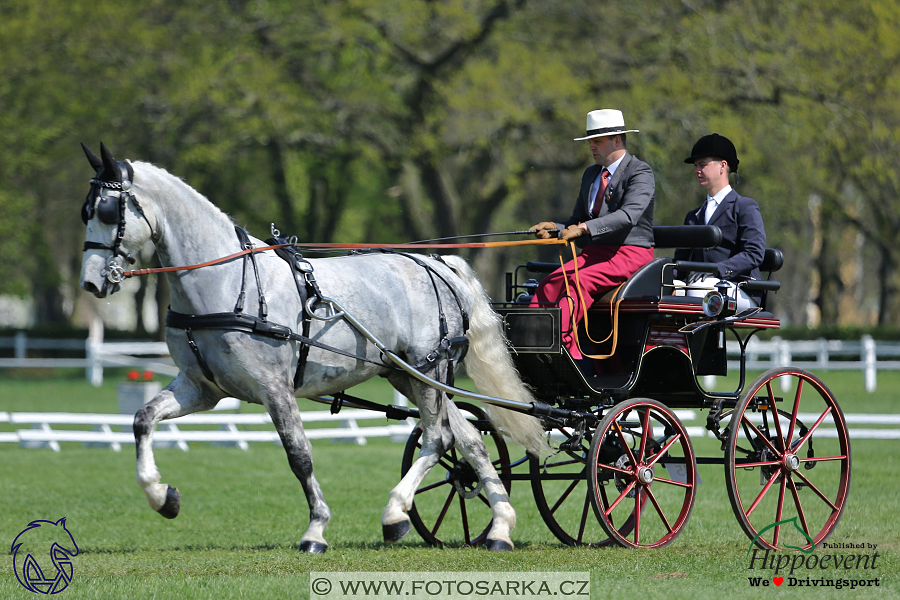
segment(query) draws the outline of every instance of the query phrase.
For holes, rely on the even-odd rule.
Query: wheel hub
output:
[[[653,480],[653,471],[651,467],[643,467],[638,470],[638,480],[640,484],[645,485],[649,485]]]
[[[783,467],[785,471],[789,472],[793,472],[799,470],[800,464],[800,459],[796,454],[786,453],[783,459]]]
[[[461,497],[468,500],[477,497],[483,490],[483,484],[478,478],[473,468],[464,460],[456,464],[451,471],[448,472],[448,476],[457,492]]]

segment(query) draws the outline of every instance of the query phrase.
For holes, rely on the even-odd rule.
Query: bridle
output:
[[[129,199],[138,213],[146,221],[151,233],[151,239],[155,239],[155,232],[142,207],[132,191],[133,170],[130,164],[118,162],[120,173],[127,172],[127,176],[121,175],[121,182],[103,180],[96,178],[90,180],[91,188],[82,207],[81,216],[85,225],[96,215],[104,224],[117,225],[115,238],[112,244],[88,241],[84,242],[83,251],[94,249],[101,250],[110,250],[112,254],[107,262],[104,275],[109,282],[115,284],[121,283],[125,278],[125,270],[116,259],[120,255],[130,264],[134,264],[137,259],[121,246],[125,231],[127,204]],[[110,189],[112,193],[103,193]]]

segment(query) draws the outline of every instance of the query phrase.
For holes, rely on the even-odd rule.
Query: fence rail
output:
[[[165,342],[130,341],[103,342],[102,325],[96,325],[86,340],[31,338],[21,331],[13,337],[0,337],[0,349],[14,348],[14,358],[0,358],[0,368],[85,368],[87,380],[96,386],[102,385],[104,367],[131,367],[150,370],[174,377],[179,371],[172,361]],[[794,367],[812,370],[854,370],[863,372],[866,391],[873,392],[877,388],[877,371],[900,370],[900,342],[875,341],[868,334],[857,341],[843,341],[837,340],[789,341],[776,337],[766,341],[751,339],[747,347],[747,369],[764,370],[775,367]],[[84,350],[85,358],[28,358],[28,350]],[[739,347],[732,341],[728,345],[728,368],[734,370],[739,368]]]
[[[31,425],[31,427],[10,432],[0,432],[0,442],[18,442],[24,448],[49,448],[61,452],[60,442],[81,442],[88,446],[107,447],[120,452],[122,444],[134,444],[134,436],[132,430],[133,416],[125,414],[0,412],[0,422],[15,425]],[[280,444],[280,438],[274,429],[245,429],[251,426],[272,426],[269,413],[221,414],[198,413],[164,421],[154,435],[154,446],[175,447],[188,451],[188,442],[211,442],[218,445],[232,445],[248,451],[248,442],[266,442]],[[389,425],[360,426],[360,422],[386,418],[383,414],[361,409],[345,409],[336,414],[326,411],[307,411],[299,413],[304,423],[335,423],[336,427],[321,427],[305,428],[308,439],[326,439],[354,442],[363,446],[370,437],[391,437],[405,442],[414,427],[412,419]],[[218,429],[181,429],[186,426],[212,426]],[[71,429],[66,426],[91,426],[93,430]]]
[[[49,448],[61,452],[60,442],[79,442],[92,447],[107,447],[119,452],[123,444],[135,443],[131,428],[133,416],[119,414],[0,412],[0,422],[33,427],[9,432],[0,432],[0,442],[15,442],[26,448]],[[278,434],[272,429],[247,430],[249,426],[271,426],[271,419],[267,413],[246,414],[194,414],[162,422],[154,435],[154,446],[175,447],[187,452],[189,442],[202,442],[239,447],[247,451],[251,442],[281,443]],[[405,442],[414,427],[411,419],[392,425],[360,426],[360,421],[386,418],[381,413],[358,409],[346,409],[337,414],[326,411],[308,411],[300,414],[305,423],[339,422],[337,427],[305,429],[308,438],[355,442],[361,445],[370,437],[389,437],[398,442]],[[900,414],[846,414],[850,439],[900,440]],[[685,423],[688,434],[693,438],[715,436],[702,425],[704,418],[697,410],[675,410],[677,416]],[[836,435],[835,431],[820,427],[816,435]],[[67,426],[93,426],[92,431],[64,428]],[[187,426],[212,426],[218,429],[181,429]],[[811,422],[818,415],[800,415]]]

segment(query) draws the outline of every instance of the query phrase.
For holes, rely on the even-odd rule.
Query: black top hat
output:
[[[739,160],[738,160],[735,147],[729,139],[716,133],[701,137],[694,145],[690,155],[684,162],[690,164],[701,158],[712,157],[723,159],[727,162],[731,171],[736,172],[738,168]]]

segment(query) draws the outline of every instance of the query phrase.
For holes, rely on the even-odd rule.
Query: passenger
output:
[[[652,223],[655,194],[655,179],[650,166],[630,154],[626,147],[626,134],[637,130],[626,130],[622,111],[604,109],[588,112],[586,136],[574,140],[587,140],[595,163],[584,172],[572,215],[564,222],[541,222],[531,227],[539,238],[550,238],[549,230],[560,229],[559,237],[568,240],[585,237],[587,241],[577,259],[580,292],[587,307],[591,304],[591,299],[617,287],[642,266],[652,260],[654,241]],[[546,303],[558,304],[562,310],[562,342],[575,360],[583,360],[583,355],[576,343],[572,323],[580,323],[584,315],[576,288],[573,260],[565,264],[565,274],[561,268],[546,276],[537,289],[531,304]],[[571,295],[567,295],[565,279],[567,275]]]
[[[675,252],[674,259],[717,263],[718,271],[715,275],[703,273],[691,273],[686,282],[691,289],[684,291],[687,296],[704,296],[720,281],[726,281],[730,289],[729,296],[734,297],[737,282],[760,278],[759,267],[763,261],[766,245],[766,237],[759,207],[753,199],[739,195],[729,184],[729,174],[737,171],[739,162],[733,142],[716,133],[698,139],[685,163],[693,164],[699,185],[707,191],[706,201],[698,209],[687,212],[684,225],[714,225],[722,229],[723,241],[718,247],[710,249],[680,249]],[[738,287],[737,292],[737,311],[758,306],[761,300],[760,291],[750,295]]]

